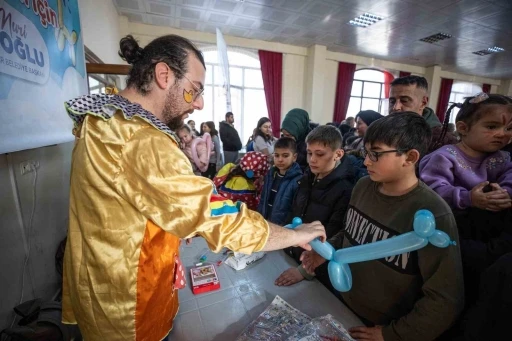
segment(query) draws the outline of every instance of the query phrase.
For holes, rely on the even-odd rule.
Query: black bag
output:
[[[62,312],[61,307],[61,302],[49,301],[45,302],[40,299],[35,299],[23,303],[14,308],[15,313],[22,318],[17,325],[11,328],[7,328],[0,332],[1,340],[12,341],[83,341],[77,325],[64,325],[61,321]]]

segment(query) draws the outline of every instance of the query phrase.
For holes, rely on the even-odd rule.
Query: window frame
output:
[[[239,118],[241,131],[239,133],[244,148],[248,137],[244,135],[246,121],[245,114],[245,90],[260,90],[264,92],[264,84],[260,87],[249,86],[245,86],[246,80],[245,70],[253,70],[261,72],[261,68],[250,66],[230,65],[230,68],[238,68],[242,70],[241,86],[229,84],[231,89],[236,89],[240,91],[241,101],[240,103],[241,107],[241,113],[236,113]],[[208,103],[212,110],[212,116],[216,125],[220,122],[215,122],[215,90],[218,88],[223,90],[223,85],[216,84],[216,67],[220,67],[220,63],[209,62],[205,60],[205,65],[206,67],[210,66],[212,74],[210,82],[205,81],[204,87],[211,87],[212,91],[212,99]],[[239,49],[232,49],[228,48],[228,52],[235,52],[244,54],[259,61],[258,53],[250,53],[252,52]],[[201,49],[204,52],[208,52],[217,51],[215,47],[209,47]],[[262,111],[261,117],[268,117],[268,109],[265,102],[265,107],[266,111]],[[251,126],[251,130],[255,128]],[[210,80],[210,77],[206,78]]]
[[[355,98],[360,99],[359,111],[363,110],[362,107],[363,99],[375,99],[379,100],[378,108],[377,112],[381,112],[383,103],[386,98],[382,97],[383,87],[385,86],[385,82],[372,81],[357,79],[355,74],[359,71],[366,70],[370,70],[379,72],[384,75],[384,71],[378,69],[370,68],[362,68],[354,71],[354,77],[352,81],[352,86],[355,81],[362,82],[361,91],[360,96],[352,96],[352,87],[349,102],[350,106],[350,99]],[[365,83],[381,84],[380,85],[379,97],[370,97],[364,96],[364,89]]]
[[[469,97],[474,95],[477,93],[471,93],[459,91],[454,91],[453,89],[453,85],[463,83],[467,85],[471,84],[472,87],[478,87],[480,91],[479,92],[483,91],[482,86],[477,83],[465,81],[454,80],[454,82],[452,85],[452,90],[451,90],[448,104],[448,108],[456,102],[452,101],[451,100],[453,95],[454,100],[458,95],[464,95],[461,97]],[[451,113],[449,123],[451,123],[455,124],[455,120],[460,108],[456,107],[454,107]]]

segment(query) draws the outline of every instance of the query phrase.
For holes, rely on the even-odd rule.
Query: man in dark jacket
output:
[[[408,76],[397,78],[391,82],[391,86],[389,100],[389,112],[392,113],[409,111],[416,112],[424,118],[432,131],[432,139],[428,149],[427,154],[439,148],[444,145],[457,143],[457,139],[455,135],[447,131],[443,135],[443,126],[434,112],[431,108],[427,107],[429,97],[427,93],[428,89],[428,82],[424,77],[418,76]]]
[[[306,137],[307,151],[310,155],[309,161],[310,171],[305,174],[299,182],[299,186],[293,202],[291,214],[288,215],[287,223],[291,222],[294,217],[300,217],[303,222],[321,221],[325,227],[327,236],[332,236],[338,233],[342,227],[344,218],[355,182],[355,169],[350,160],[344,154],[341,144],[341,134],[337,128],[330,126],[318,126]],[[280,286],[288,286],[303,280],[313,278],[300,266],[289,269],[282,273],[275,283]],[[326,287],[335,292],[328,278],[327,265],[318,268],[315,272],[318,278]],[[284,251],[298,262],[302,251],[297,248],[289,248]]]
[[[238,158],[238,154],[242,147],[242,144],[238,133],[233,124],[234,122],[234,117],[232,112],[227,112],[225,116],[225,121],[220,122],[219,127],[220,138],[223,144],[224,162],[225,164],[230,163],[235,163]]]

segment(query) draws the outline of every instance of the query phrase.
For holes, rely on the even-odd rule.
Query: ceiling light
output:
[[[330,14],[326,16],[323,20],[324,23],[326,23],[331,19],[331,15]]]
[[[359,27],[361,27],[365,28],[373,24],[374,24],[383,19],[383,17],[382,17],[368,13],[365,13],[361,15],[351,20],[350,20],[348,24]]]
[[[452,36],[448,34],[442,33],[438,33],[421,39],[419,40],[425,42],[432,44],[439,41],[451,38]]]
[[[504,52],[505,51],[504,49],[500,47],[495,46],[487,49],[474,52],[472,53],[474,54],[482,56],[494,53]]]

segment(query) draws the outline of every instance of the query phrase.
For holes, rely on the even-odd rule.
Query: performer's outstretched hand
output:
[[[324,243],[326,239],[326,235],[324,226],[318,221],[313,221],[315,222],[300,225],[293,230],[299,234],[298,238],[299,242],[296,244],[308,251],[312,249],[308,243],[314,239],[319,238]]]
[[[326,239],[325,227],[318,221],[314,222],[300,225],[294,229],[290,229],[269,223],[269,236],[267,242],[261,251],[269,251],[283,249],[292,246],[299,246],[307,250],[311,250],[311,246],[307,244],[314,239],[319,238],[323,243]]]

